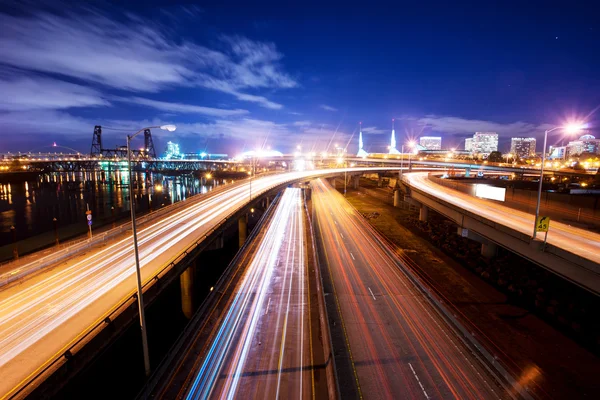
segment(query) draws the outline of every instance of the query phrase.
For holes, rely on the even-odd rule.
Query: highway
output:
[[[403,271],[404,267],[394,252],[367,223],[337,191],[332,190],[329,184],[320,179],[312,182],[312,197],[317,223],[317,240],[321,245],[327,265],[321,265],[327,272],[333,284],[333,292],[343,327],[345,341],[333,345],[337,353],[345,351],[349,354],[358,397],[368,399],[500,399],[511,398],[461,340],[456,332]]]
[[[413,187],[463,209],[516,230],[527,235],[533,234],[534,215],[504,206],[498,202],[482,199],[439,185],[428,179],[428,173],[424,172],[404,173],[404,179]],[[571,252],[596,263],[600,263],[600,234],[567,225],[559,222],[551,221],[547,242],[555,246]],[[538,233],[538,238],[543,239],[544,233]]]
[[[310,368],[311,362],[310,322],[308,313],[307,252],[304,237],[305,232],[304,209],[301,190],[297,188],[287,188],[284,193],[258,244],[241,267],[244,271],[234,288],[232,295],[219,300],[212,309],[208,319],[218,319],[207,341],[202,344],[199,357],[195,342],[173,368],[176,372],[171,380],[182,382],[176,389],[171,381],[154,398],[178,398],[195,399],[218,398],[240,398],[249,399],[278,398],[295,399],[312,398],[312,389],[314,385]],[[191,364],[195,366],[188,371],[185,379],[178,378],[179,370]]]
[[[113,309],[125,302],[135,293],[135,269],[131,233],[125,233],[107,244],[90,249],[39,273],[0,289],[0,388],[0,398],[10,397],[20,388],[27,384],[43,369],[57,360],[63,360],[62,355],[71,348],[73,343],[95,329]],[[249,181],[243,181],[228,186],[216,193],[195,197],[186,201],[186,206],[177,208],[171,213],[155,221],[150,221],[138,230],[142,282],[153,282],[153,277],[167,267],[172,260],[221,223],[230,215],[248,203],[250,196]],[[251,184],[253,197],[273,187],[297,180],[342,171],[338,170],[306,171],[277,174],[255,179]],[[359,167],[347,171],[361,171]]]

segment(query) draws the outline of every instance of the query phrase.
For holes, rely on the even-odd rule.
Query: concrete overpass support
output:
[[[357,190],[359,188],[360,176],[353,176],[352,179],[352,185],[353,189]]]
[[[497,254],[497,245],[493,243],[489,242],[485,243],[486,242],[482,243],[481,251],[481,255],[486,258],[490,259],[495,257]]]
[[[383,186],[383,178],[380,176],[378,176],[378,180],[377,187],[380,188]]]
[[[195,308],[194,299],[194,283],[195,269],[196,267],[194,263],[184,271],[180,276],[181,299],[181,303],[182,311],[186,318],[191,319],[194,313]]]
[[[393,206],[396,207],[400,207],[401,201],[401,197],[402,193],[401,190],[395,190],[394,193],[393,202]]]
[[[426,222],[428,219],[428,207],[422,204],[419,211],[419,221],[421,221]]]
[[[238,220],[239,241],[239,247],[241,248],[245,242],[247,238],[247,215],[242,215]]]
[[[208,245],[206,249],[209,250],[218,250],[223,248],[225,240],[224,239],[224,234],[223,233],[219,234],[218,234],[216,238]]]

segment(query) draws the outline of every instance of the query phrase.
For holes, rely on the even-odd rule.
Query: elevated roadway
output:
[[[596,294],[600,294],[600,234],[552,221],[545,246],[543,242],[544,234],[538,232],[538,239],[532,239],[534,215],[504,206],[500,202],[478,198],[438,184],[431,180],[427,172],[414,172],[404,174],[404,182],[410,189],[410,198],[422,206],[430,208],[449,218],[459,225],[459,231],[468,236],[473,232],[487,243],[500,245],[565,278]]]
[[[128,231],[108,242],[84,251],[47,267],[42,271],[4,287],[0,292],[0,392],[0,398],[23,397],[75,354],[125,308],[135,302],[136,285],[132,238]],[[189,198],[183,206],[175,207],[174,211],[147,223],[139,229],[138,235],[142,280],[146,293],[185,256],[206,242],[210,235],[239,214],[250,203],[264,193],[282,188],[289,184],[322,176],[333,176],[342,173],[345,169],[331,169],[278,174],[230,185],[215,193]],[[345,170],[351,173],[386,171],[390,168],[352,168]]]

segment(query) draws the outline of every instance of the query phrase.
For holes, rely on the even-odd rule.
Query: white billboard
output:
[[[475,195],[480,198],[489,199],[500,201],[505,201],[505,195],[506,189],[504,188],[496,187],[484,184],[476,184],[476,190]]]

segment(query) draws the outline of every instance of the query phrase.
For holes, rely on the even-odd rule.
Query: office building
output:
[[[600,153],[600,140],[591,135],[587,134],[582,136],[577,140],[569,142],[566,148],[566,156],[571,157],[578,156],[583,153],[598,154]]]
[[[424,149],[431,150],[441,150],[441,144],[442,138],[438,137],[424,136],[419,139],[419,143]]]
[[[511,138],[511,144],[510,153],[515,157],[523,158],[527,158],[535,155],[536,147],[536,138]]]
[[[565,159],[566,155],[566,146],[550,146],[549,149],[548,158],[551,159]]]
[[[466,138],[465,141],[465,151],[472,152],[473,138]]]
[[[476,155],[488,155],[492,152],[498,150],[498,134],[494,132],[476,132],[470,142],[469,148],[472,153]],[[465,147],[467,150],[467,142],[468,138],[466,141]]]

